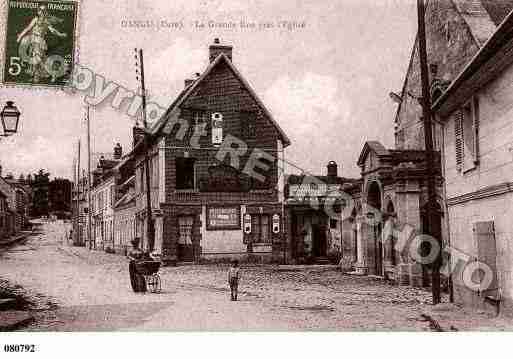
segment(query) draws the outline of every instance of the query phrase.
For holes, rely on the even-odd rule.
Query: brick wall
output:
[[[250,154],[255,147],[261,149],[277,158],[277,142],[279,135],[277,130],[254,99],[225,62],[221,62],[203,81],[194,92],[181,106],[181,117],[189,123],[189,130],[182,142],[176,138],[178,125],[166,139],[166,147],[190,147],[190,139],[193,134],[193,110],[205,110],[207,120],[206,135],[201,137],[199,141],[202,150],[169,148],[165,151],[166,187],[166,201],[174,201],[173,194],[175,190],[176,177],[174,157],[183,157],[186,151],[190,157],[196,158],[196,169],[198,178],[202,179],[208,177],[208,167],[221,163],[215,158],[217,150],[212,149],[210,117],[213,112],[223,113],[223,136],[232,135],[244,141],[248,147],[247,153],[240,158],[240,164],[237,170],[242,170]],[[256,137],[247,139],[243,134],[240,111],[248,111],[256,113]],[[276,188],[278,181],[278,174],[277,161],[274,162],[271,170],[261,173],[270,177],[270,188]],[[237,201],[244,201],[250,198],[240,193],[230,193],[225,196],[228,202],[235,196]],[[277,201],[277,192],[262,197],[261,200],[270,200]],[[211,200],[211,194],[202,194],[198,200]],[[223,163],[230,164],[229,155]]]

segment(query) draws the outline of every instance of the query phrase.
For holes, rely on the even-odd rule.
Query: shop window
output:
[[[176,161],[176,189],[184,189],[195,190],[195,169],[194,167],[195,159],[189,158],[176,158],[175,163]]]
[[[255,243],[271,243],[270,228],[270,223],[268,215],[252,215],[252,230],[254,234],[254,239]]]

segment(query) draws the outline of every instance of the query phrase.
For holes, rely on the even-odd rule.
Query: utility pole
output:
[[[145,133],[144,138],[145,168],[146,196],[146,205],[147,227],[147,234],[148,248],[150,252],[154,250],[154,224],[152,216],[151,197],[150,168],[150,136],[147,122],[146,107],[146,93],[144,75],[144,68],[143,49],[135,49],[136,55],[135,57],[139,59],[140,76],[142,96],[142,107],[143,125]],[[138,80],[139,75],[138,71],[136,70]]]
[[[426,158],[426,174],[428,201],[426,208],[426,222],[425,234],[435,238],[439,246],[436,260],[432,265],[432,296],[433,304],[435,305],[441,302],[440,285],[440,277],[441,255],[442,244],[440,234],[434,232],[435,216],[440,214],[435,213],[436,194],[435,187],[433,148],[432,119],[428,72],[426,44],[425,19],[425,7],[424,0],[417,0],[419,53],[422,90],[422,106],[424,134]]]
[[[87,106],[86,118],[87,124],[87,144],[88,158],[87,183],[88,217],[87,229],[89,245],[89,249],[92,250],[92,228],[91,217],[92,219],[91,213],[92,209],[91,192],[91,158],[90,135],[90,125],[89,106]]]
[[[79,232],[80,224],[80,208],[79,204],[81,192],[80,187],[80,172],[81,150],[81,142],[79,138],[78,143],[78,155],[77,172],[76,179],[77,177],[76,186],[76,203],[77,223],[76,228],[75,228],[73,233],[75,241],[73,244],[77,246],[80,242],[80,230]]]

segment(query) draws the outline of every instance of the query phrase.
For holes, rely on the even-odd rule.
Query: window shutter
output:
[[[474,155],[473,158],[474,164],[478,164],[479,160],[479,104],[478,99],[476,96],[473,100],[473,136]]]
[[[482,293],[486,296],[495,296],[498,294],[499,284],[497,278],[497,274],[496,259],[497,255],[495,234],[493,221],[489,221],[485,222],[478,222],[474,223],[473,228],[474,239],[477,245],[478,258],[479,262],[486,264],[491,270],[493,274],[493,279],[489,287]]]
[[[454,116],[455,132],[455,145],[456,163],[457,171],[461,171],[463,166],[464,160],[463,136],[463,112],[458,110]]]

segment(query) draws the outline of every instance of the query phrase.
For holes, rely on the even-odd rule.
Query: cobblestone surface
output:
[[[229,301],[226,265],[194,265],[162,268],[160,272],[163,290],[160,294],[141,294],[131,292],[127,270],[128,260],[122,256],[70,246],[64,241],[65,225],[61,223],[46,223],[41,234],[34,236],[24,243],[1,254],[0,267],[4,285],[17,286],[17,291],[23,291],[23,296],[33,302],[32,310],[37,320],[28,330],[271,330],[305,330],[428,331],[431,325],[421,314],[431,310],[430,293],[421,289],[392,286],[376,278],[345,275],[332,268],[314,267],[297,270],[288,266],[286,271],[277,266],[242,266],[239,302]]]

